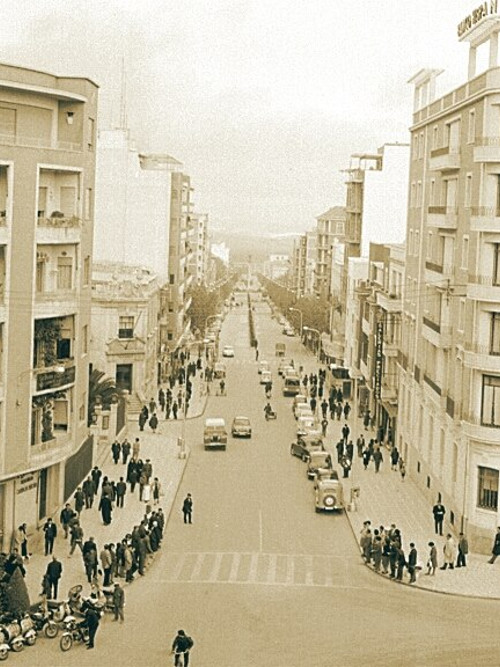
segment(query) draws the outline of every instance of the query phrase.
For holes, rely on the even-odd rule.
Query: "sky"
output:
[[[353,152],[372,152],[385,143],[408,142],[413,100],[409,79],[423,67],[445,69],[438,86],[438,95],[463,83],[467,75],[468,44],[458,42],[457,24],[479,4],[478,0],[245,0],[105,0],[15,0],[0,7],[0,62],[44,70],[54,74],[89,77],[100,85],[99,127],[106,128],[119,126],[121,109],[125,107],[128,126],[140,152],[169,153],[182,162],[193,183],[195,210],[208,213],[211,227],[254,233],[300,233],[313,227],[317,216],[332,206],[345,204],[344,170]]]

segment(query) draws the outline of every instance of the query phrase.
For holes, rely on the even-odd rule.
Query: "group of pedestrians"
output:
[[[409,583],[415,583],[417,572],[420,567],[418,563],[418,553],[414,542],[410,542],[407,556],[404,551],[401,531],[393,523],[388,529],[383,526],[372,530],[371,521],[367,520],[363,524],[359,542],[363,558],[367,564],[372,565],[375,571],[388,575],[392,579],[403,581],[405,569],[409,576]]]

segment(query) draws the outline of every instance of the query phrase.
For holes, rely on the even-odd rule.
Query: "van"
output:
[[[300,379],[297,375],[293,374],[293,375],[290,374],[285,376],[284,384],[283,389],[283,396],[294,396],[300,393],[301,389],[300,383]]]
[[[223,418],[208,418],[205,420],[204,435],[204,450],[219,449],[225,450],[226,448],[228,434],[227,433],[225,421]]]

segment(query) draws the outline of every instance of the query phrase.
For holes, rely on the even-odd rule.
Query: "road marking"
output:
[[[209,581],[213,582],[217,581],[217,576],[220,569],[221,561],[222,563],[223,553],[219,553],[221,552],[215,554],[215,558],[210,575],[209,576]]]
[[[248,575],[248,580],[252,582],[256,582],[257,580],[258,562],[259,558],[259,554],[256,553],[252,553],[250,567]]]
[[[313,572],[313,560],[312,556],[306,556],[305,559],[306,566],[305,585],[309,585],[310,586],[314,585]]]
[[[263,549],[263,524],[262,509],[259,509],[259,552],[262,553]]]
[[[267,583],[271,583],[275,581],[276,579],[277,559],[277,555],[275,554],[271,554],[270,557],[268,570],[267,575]]]
[[[174,567],[172,578],[176,580],[178,579],[182,570],[188,554],[186,552],[185,554],[181,554],[181,557],[178,562],[175,568]]]
[[[292,585],[294,581],[295,563],[293,556],[287,555],[287,567],[285,584],[290,585]]]
[[[198,579],[200,575],[202,567],[203,562],[205,558],[206,553],[198,553],[196,561],[194,567],[191,574],[191,578],[196,579]]]

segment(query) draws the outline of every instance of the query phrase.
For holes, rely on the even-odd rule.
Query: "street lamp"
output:
[[[317,334],[318,340],[316,353],[319,360],[320,354],[320,335],[321,337],[320,331],[314,328],[305,326],[303,328],[304,333],[305,332],[309,332]]]
[[[295,312],[299,313],[300,317],[300,329],[299,334],[300,332],[300,336],[302,339],[302,333],[305,328],[304,326],[303,328],[303,314],[302,310],[292,307],[288,307],[288,311],[293,312]]]

